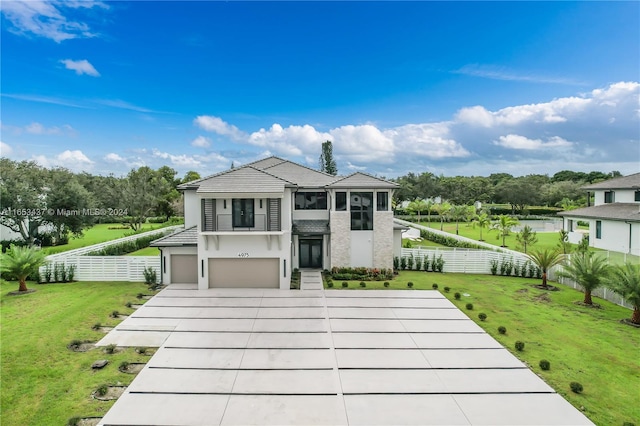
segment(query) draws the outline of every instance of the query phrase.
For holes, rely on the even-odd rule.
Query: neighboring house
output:
[[[178,186],[184,192],[185,230],[151,243],[161,249],[163,283],[198,283],[198,289],[214,287],[263,287],[289,289],[291,273],[296,268],[329,269],[333,267],[347,267],[393,268],[394,239],[398,245],[400,229],[394,229],[391,199],[397,184],[360,172],[345,176],[332,176],[277,157],[271,157]]]
[[[640,172],[628,176],[617,178],[583,187],[583,189],[589,191],[587,199],[594,194],[594,206],[557,213],[563,217],[563,228],[569,232],[569,241],[577,244],[585,233],[580,231],[577,226],[578,221],[588,222],[589,226],[589,245],[597,248],[640,256]]]

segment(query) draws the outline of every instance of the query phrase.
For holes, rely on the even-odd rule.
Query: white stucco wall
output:
[[[364,231],[361,230],[357,231],[351,231],[350,264],[351,267],[373,267],[373,249],[374,231]]]
[[[601,220],[601,239],[596,238],[596,220],[590,220],[590,245],[596,248],[624,253],[629,253],[629,247],[630,225],[621,221],[613,221]]]
[[[171,256],[174,254],[189,254],[193,255],[197,254],[197,247],[167,247],[162,249],[161,254],[161,269],[162,267],[161,276],[161,282],[166,284],[171,282]]]
[[[195,226],[198,226],[198,230],[201,226],[200,219],[201,212],[200,203],[200,198],[196,192],[196,190],[184,190],[184,209],[185,229]]]

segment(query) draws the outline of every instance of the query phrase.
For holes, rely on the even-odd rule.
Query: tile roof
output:
[[[293,220],[292,234],[330,234],[329,222],[326,220]]]
[[[400,185],[362,172],[357,172],[344,177],[340,177],[332,183],[326,186],[329,188],[387,188],[391,189],[396,188]]]
[[[574,210],[564,211],[558,213],[559,216],[582,218],[604,219],[635,222],[640,222],[640,204],[636,203],[612,203],[595,206],[582,208]]]
[[[194,226],[189,228],[179,231],[151,242],[149,246],[156,247],[181,246],[197,246],[197,228],[198,227]]]
[[[235,168],[221,174],[216,175],[200,182],[197,191],[199,193],[283,193],[286,185],[291,186],[290,182],[261,170],[256,169],[250,166],[243,166],[245,167]]]
[[[336,177],[292,162],[286,161],[267,167],[262,170],[291,182],[295,182],[298,186],[305,187],[313,187],[318,188],[329,184],[336,180]]]
[[[640,173],[636,173],[627,176],[616,178],[601,182],[584,186],[583,185],[582,189],[587,190],[595,190],[618,189],[640,189]]]

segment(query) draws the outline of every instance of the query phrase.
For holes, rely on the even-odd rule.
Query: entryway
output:
[[[304,238],[299,240],[299,268],[319,269],[323,269],[323,256],[322,245],[323,241],[321,236],[320,238]]]

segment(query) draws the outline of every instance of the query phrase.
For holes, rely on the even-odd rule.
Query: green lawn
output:
[[[65,347],[73,339],[96,341],[103,337],[104,333],[91,330],[92,325],[99,322],[105,325],[116,325],[120,320],[110,318],[109,314],[116,309],[122,314],[130,314],[134,310],[126,307],[126,302],[139,303],[135,296],[139,293],[150,294],[145,284],[124,282],[81,282],[40,285],[29,283],[29,287],[38,291],[29,295],[7,296],[8,291],[17,290],[17,283],[1,281],[0,286],[1,361],[0,407],[3,426],[20,425],[64,425],[70,417],[103,416],[113,403],[94,400],[90,394],[101,384],[130,383],[135,376],[118,372],[118,366],[122,361],[135,362],[146,362],[150,357],[136,354],[132,348],[117,354],[108,355],[97,349],[84,353],[74,353]],[[98,359],[107,359],[111,362],[102,370],[92,371],[91,364]]]
[[[433,283],[438,283],[441,292],[502,344],[529,366],[560,394],[576,407],[585,407],[584,413],[597,425],[621,425],[625,422],[637,422],[640,418],[640,405],[638,401],[640,377],[640,329],[619,323],[620,319],[631,317],[631,311],[601,299],[594,299],[603,309],[588,308],[573,303],[582,300],[582,293],[566,287],[556,292],[549,292],[550,303],[536,299],[544,292],[530,286],[538,280],[483,275],[443,274],[419,272],[403,272],[391,282],[390,288],[407,289],[407,281],[413,281],[414,289],[431,289]],[[570,391],[568,384],[578,380],[584,387],[584,392],[579,395]],[[542,371],[538,366],[540,359],[548,359],[552,365],[550,371]],[[514,343],[518,340],[525,342],[525,351],[519,352],[514,351]],[[367,282],[367,289],[384,287],[382,282]],[[488,315],[486,322],[482,322],[477,318],[480,311]],[[499,326],[507,327],[507,335],[501,335],[496,331]],[[454,292],[470,295],[454,301]],[[465,310],[466,303],[474,303],[473,311]],[[360,288],[359,283],[351,281],[349,288]],[[442,290],[445,286],[452,288],[448,294]],[[341,288],[341,282],[334,282],[336,288]]]
[[[108,229],[111,228],[122,228],[121,224],[97,224],[83,232],[83,236],[79,238],[70,238],[69,243],[67,244],[58,246],[43,248],[43,251],[48,254],[52,254],[88,246],[120,238],[132,233],[132,229]],[[142,228],[145,231],[162,228],[170,224],[144,224]]]
[[[156,247],[146,247],[148,248],[141,249],[137,251],[127,254],[130,256],[159,256],[160,254],[160,250]]]

